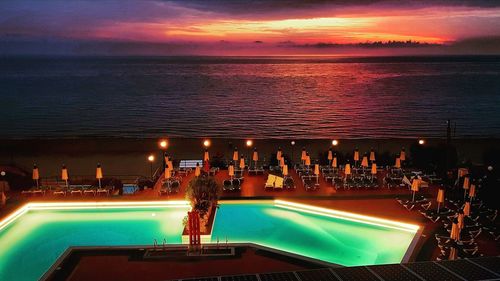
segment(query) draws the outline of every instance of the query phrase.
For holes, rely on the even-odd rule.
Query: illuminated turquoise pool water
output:
[[[188,209],[184,206],[172,208],[152,207],[102,209],[40,210],[30,210],[0,231],[0,280],[38,280],[43,274],[69,246],[151,245],[154,238],[161,242],[166,237],[168,244],[181,243],[182,221]],[[400,262],[417,232],[352,221],[299,210],[293,210],[277,206],[271,203],[222,204],[218,209],[211,241],[216,241],[218,236],[222,242],[227,236],[228,242],[251,242],[334,263],[350,266]]]

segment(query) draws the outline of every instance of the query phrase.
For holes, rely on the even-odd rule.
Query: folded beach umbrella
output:
[[[319,164],[315,164],[314,167],[314,173],[315,175],[319,175],[320,171],[319,166]]]
[[[414,178],[411,184],[411,190],[413,194],[412,201],[413,203],[415,200],[415,193],[419,191],[420,183],[421,185],[421,180],[417,178]]]
[[[167,168],[171,170],[171,172],[174,168],[173,165],[173,161],[171,160],[170,159],[167,163]]]
[[[245,163],[244,156],[242,155],[239,162],[239,167],[242,171],[245,167]]]
[[[302,148],[301,156],[301,160],[304,164],[305,162],[307,157],[307,153],[305,147]]]
[[[283,167],[283,175],[286,176],[288,175],[288,165],[285,164]]]
[[[279,146],[276,156],[276,157],[279,162],[282,156],[282,151],[280,147]]]
[[[205,161],[209,161],[210,159],[208,149],[205,149],[203,160]]]
[[[36,183],[37,189],[39,186],[39,178],[40,178],[39,174],[39,170],[36,164],[35,163],[33,168],[32,175],[32,179],[37,182]]]
[[[436,200],[438,205],[437,208],[437,213],[439,213],[440,206],[445,200],[445,189],[442,187],[441,186],[438,190],[438,192]]]
[[[476,195],[476,186],[475,184],[471,184],[470,186],[469,195],[470,200],[472,200]]]
[[[196,177],[200,176],[201,172],[201,170],[199,164],[200,163],[196,163],[195,171],[195,175]]]
[[[234,165],[231,163],[228,168],[228,173],[231,178],[232,179],[234,175]]]
[[[450,239],[454,240],[455,241],[459,241],[460,239],[460,230],[458,225],[458,221],[455,217],[454,221],[453,219],[452,228],[450,232]]]
[[[68,187],[68,181],[69,177],[68,175],[68,171],[65,165],[63,163],[61,173],[61,179],[66,182],[66,187]]]
[[[337,159],[336,154],[335,155],[332,162],[332,166],[333,168],[337,168],[338,167],[338,163]]]
[[[464,205],[463,212],[464,212],[464,216],[470,216],[471,208],[470,201],[466,201]]]
[[[333,153],[331,147],[328,151],[327,160],[328,158],[329,162],[330,164],[333,159]]]
[[[406,159],[406,155],[405,148],[403,147],[400,153],[400,161],[405,161]]]
[[[258,153],[256,148],[254,148],[252,159],[254,161],[255,165],[255,167],[257,167],[257,163],[259,158]]]
[[[98,179],[99,187],[100,189],[101,187],[101,179],[103,178],[103,174],[102,170],[101,165],[100,163],[97,164],[96,173],[96,179]]]
[[[367,156],[363,156],[361,164],[362,167],[367,168],[368,166],[368,158]]]
[[[370,153],[369,160],[373,162],[376,161],[375,153],[373,149],[371,149]]]
[[[285,158],[283,157],[282,156],[279,160],[279,166],[282,167],[285,165]]]
[[[354,152],[354,156],[353,158],[355,162],[359,161],[359,150],[356,148]]]
[[[319,164],[315,164],[314,169],[314,174],[316,175],[317,183],[318,185],[319,181],[319,175],[320,173]]]
[[[375,162],[373,162],[371,167],[371,171],[372,179],[373,180],[374,176],[375,178],[378,172],[377,169],[377,166]]]
[[[346,176],[351,174],[351,166],[348,162],[345,166],[344,172]]]
[[[237,150],[236,146],[234,149],[233,156],[232,160],[236,162],[237,161],[239,160],[238,148]]]
[[[462,186],[464,190],[464,201],[467,195],[467,190],[469,190],[470,184],[470,180],[469,176],[466,176],[464,177],[463,186]]]
[[[458,214],[457,212],[457,217],[458,225],[459,229],[463,229],[464,225],[464,214],[463,210],[459,210]]]
[[[450,247],[450,252],[448,258],[448,260],[456,260],[458,257],[458,246],[456,242],[452,242],[451,246]]]
[[[397,157],[395,161],[395,163],[394,167],[398,169],[402,168],[401,167],[401,161],[399,157]]]
[[[166,169],[165,167],[164,178],[167,180],[171,178],[171,168],[170,170],[168,167]]]
[[[305,164],[306,166],[310,166],[311,164],[311,160],[309,154],[306,155]]]

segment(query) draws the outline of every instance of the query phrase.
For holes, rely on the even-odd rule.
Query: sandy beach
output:
[[[59,176],[61,164],[66,164],[71,174],[82,176],[94,174],[96,164],[101,162],[106,175],[139,175],[150,176],[150,164],[147,160],[148,155],[155,155],[154,169],[161,166],[161,152],[158,145],[158,139],[102,138],[80,138],[75,139],[17,140],[0,140],[0,165],[15,165],[30,171],[34,162],[38,165],[42,176]],[[295,146],[290,145],[291,140],[258,140],[253,140],[253,146],[258,149],[260,160],[268,160],[280,146],[284,153],[298,161],[303,146],[310,154],[312,159],[318,158],[319,154],[326,152],[331,146],[331,140],[295,140]],[[392,157],[398,154],[402,147],[406,147],[407,155],[411,156],[410,146],[417,145],[418,139],[339,139],[339,144],[332,148],[342,154],[351,153],[355,148],[359,149],[361,156],[373,148],[378,155],[387,154]],[[498,148],[499,139],[453,139],[452,143],[457,149],[459,163],[468,160],[477,165],[483,164],[483,156],[485,152]],[[195,138],[168,138],[169,145],[166,152],[176,160],[189,159],[201,159],[204,148],[202,143],[204,139]],[[211,139],[209,151],[212,156],[219,155],[226,159],[232,157],[233,148],[238,147],[240,154],[247,155],[254,149],[246,147],[244,139],[219,139]],[[425,139],[425,146],[435,146],[446,141],[443,139]]]

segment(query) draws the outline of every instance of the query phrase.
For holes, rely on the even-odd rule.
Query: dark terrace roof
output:
[[[400,281],[429,281],[433,280],[440,281],[459,281],[500,280],[500,257],[482,257],[484,258],[467,259],[452,261],[430,262],[423,262],[404,264],[334,268],[328,268],[298,271],[244,275],[226,276],[220,276],[203,278],[181,279],[175,281],[267,281],[348,281],[353,280]]]

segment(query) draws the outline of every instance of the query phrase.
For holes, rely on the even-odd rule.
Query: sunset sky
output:
[[[131,0],[105,1],[8,0],[0,2],[0,54],[48,54],[77,55],[92,54],[115,55],[129,54],[150,55],[281,55],[390,54],[500,54],[500,1],[378,1],[364,0],[320,1],[233,1],[225,0],[203,1],[135,1]],[[404,41],[410,40],[431,44],[423,47],[407,46],[398,48],[359,46],[355,44],[389,40]]]

